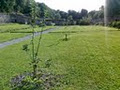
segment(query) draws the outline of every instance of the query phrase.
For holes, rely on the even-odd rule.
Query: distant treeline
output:
[[[81,25],[98,24],[104,24],[104,11],[106,8],[106,14],[107,12],[106,16],[110,19],[114,21],[115,19],[119,19],[120,11],[120,0],[106,0],[107,4],[106,7],[102,6],[101,6],[99,10],[97,11],[94,10],[89,12],[85,9],[83,9],[79,12],[73,11],[75,10],[70,10],[67,12],[62,11],[58,10],[54,10],[50,8],[46,5],[44,3],[40,3],[36,2],[33,0],[0,0],[0,13],[16,13],[23,14],[27,16],[31,16],[33,14],[31,13],[35,13],[36,17],[38,18],[36,19],[44,18],[44,17],[48,19],[46,20],[57,21],[55,20],[65,22],[61,24],[65,25],[63,24],[72,25]],[[33,11],[33,9],[35,9],[34,12]]]

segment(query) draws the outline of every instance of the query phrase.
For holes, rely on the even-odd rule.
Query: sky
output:
[[[44,3],[49,7],[53,9],[58,10],[58,9],[66,12],[69,10],[81,11],[81,9],[84,9],[82,8],[89,10],[87,11],[95,10],[99,10],[100,7],[105,4],[105,2],[104,4],[105,0],[34,0],[37,2]]]

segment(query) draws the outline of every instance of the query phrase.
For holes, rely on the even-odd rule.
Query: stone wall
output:
[[[27,16],[18,14],[6,14],[0,13],[0,23],[23,23],[21,24],[29,23],[29,18]]]
[[[6,14],[1,14],[0,12],[0,23],[10,23],[11,22],[11,18],[10,15]]]

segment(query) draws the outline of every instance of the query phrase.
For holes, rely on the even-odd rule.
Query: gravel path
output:
[[[1,43],[0,44],[0,49],[14,44],[21,42],[26,40],[31,39],[32,35],[29,35],[24,37],[16,39],[15,39]],[[57,29],[58,29],[58,27],[56,28],[48,29],[42,32],[42,34],[45,34]],[[33,35],[37,36],[41,34],[41,32],[37,32]]]

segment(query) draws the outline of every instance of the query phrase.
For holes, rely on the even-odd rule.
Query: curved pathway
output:
[[[15,39],[1,43],[0,44],[0,49],[14,44],[21,42],[26,40],[31,39],[32,35],[28,35],[26,36],[21,38]],[[56,28],[48,29],[42,32],[42,34],[45,34],[57,29],[59,28],[57,26]],[[41,34],[41,32],[37,32],[33,35],[37,36]]]

